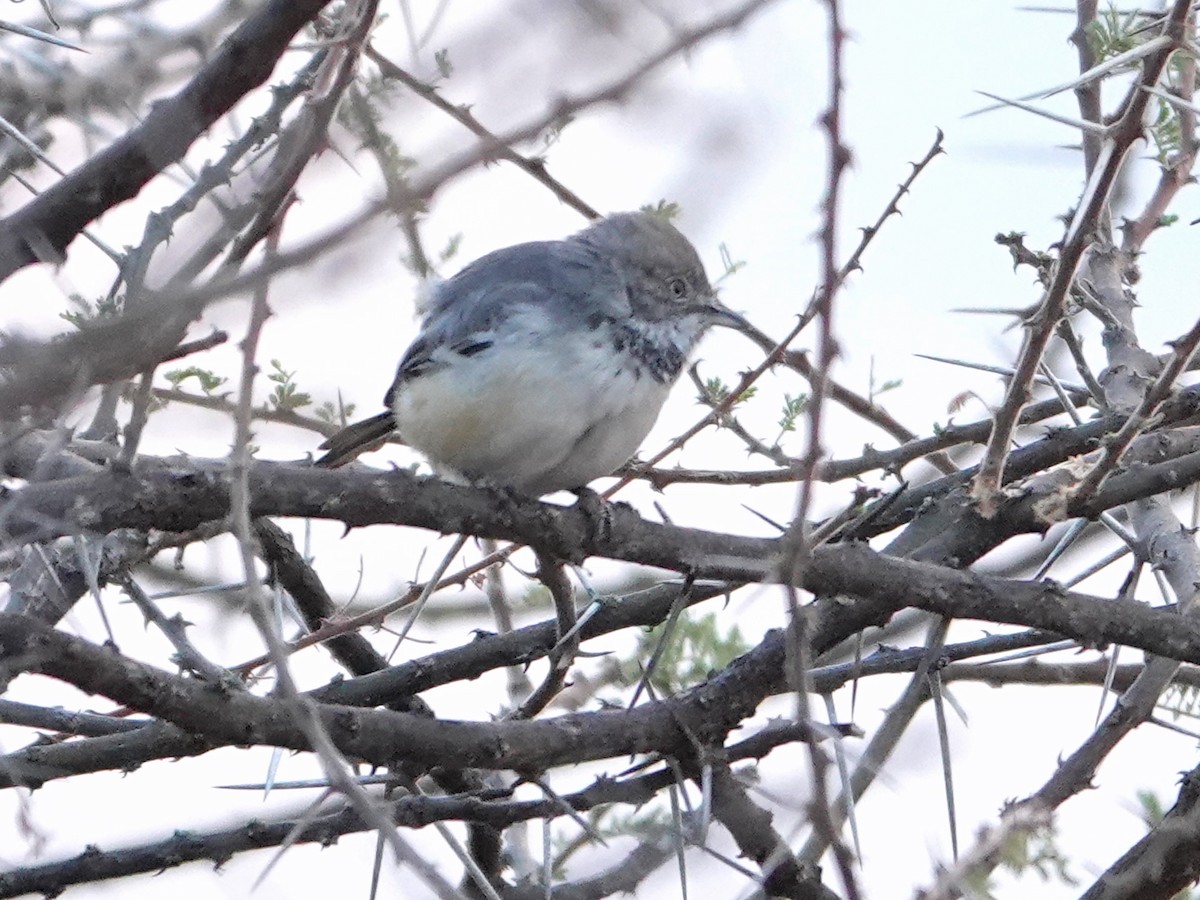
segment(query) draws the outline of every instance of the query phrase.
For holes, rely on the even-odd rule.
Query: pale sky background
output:
[[[997,232],[1022,231],[1037,249],[1055,241],[1082,185],[1075,133],[1011,109],[965,118],[988,102],[977,89],[1015,98],[1069,80],[1075,73],[1071,15],[1020,12],[1013,3],[859,1],[847,4],[845,136],[854,156],[839,216],[843,258],[942,128],[947,152],[922,176],[839,296],[837,380],[866,394],[873,365],[876,381],[904,380],[882,400],[911,429],[923,434],[947,419],[950,397],[970,389],[992,404],[1002,396],[998,379],[913,358],[917,352],[947,353],[1001,366],[1011,362],[1019,336],[999,333],[996,319],[949,313],[957,306],[1026,306],[1039,296],[1028,269],[1014,273],[1007,251],[992,242]],[[768,333],[782,335],[818,280],[818,209],[825,181],[824,137],[814,123],[827,101],[823,4],[779,1],[734,34],[709,42],[648,80],[623,106],[589,110],[548,150],[549,171],[600,209],[613,212],[668,198],[684,208],[680,223],[716,277],[722,243],[747,266],[727,281],[722,297]],[[279,357],[318,402],[343,394],[366,416],[377,411],[400,353],[412,335],[412,280],[400,263],[401,241],[393,223],[385,222],[325,263],[277,282],[260,360]],[[441,89],[498,132],[540,114],[556,91],[586,91],[662,45],[666,34],[648,14],[634,34],[586,38],[551,32],[534,2],[491,3],[488,23],[506,19],[511,30],[480,28],[477,5],[455,1],[428,48],[448,47],[457,72]],[[213,785],[264,778],[270,751],[220,751],[195,760],[147,765],[129,777],[113,774],[52,783],[30,799],[33,818],[49,839],[45,859],[74,855],[100,831],[107,849],[298,806],[310,797],[221,793]],[[1091,730],[1099,697],[1094,689],[1025,690],[956,686],[971,723],[951,722],[961,846],[1009,800],[1036,789]],[[871,898],[909,897],[949,855],[933,710],[926,709],[858,811],[865,856],[862,882]],[[1177,772],[1195,765],[1194,741],[1146,728],[1125,741],[1100,772],[1097,790],[1071,800],[1059,812],[1060,845],[1085,883],[1142,834],[1134,792],[1147,787],[1172,802]],[[424,233],[431,250],[461,232],[462,249],[443,274],[498,246],[566,234],[584,223],[526,175],[499,164],[462,178],[435,198]],[[363,566],[363,596],[383,600],[403,586],[426,548],[425,572],[447,544],[425,533],[366,528],[340,540],[340,525],[313,525],[316,565],[328,584],[348,596]],[[1142,345],[1153,351],[1188,327],[1198,263],[1194,231],[1179,225],[1151,240],[1138,289]],[[794,489],[669,488],[662,497],[638,486],[623,496],[650,517],[656,498],[679,523],[763,535],[771,530],[741,504],[784,520],[794,504]],[[261,898],[367,895],[374,837],[355,835],[327,852],[307,846],[291,850],[252,895]],[[62,273],[27,270],[0,287],[0,326],[37,333],[55,329],[60,303],[46,301],[47,288],[92,294],[106,289],[112,269],[78,245]],[[343,138],[355,168],[328,152],[310,173],[284,236],[292,239],[337,221],[378,190],[374,164]],[[247,897],[271,854],[241,855],[216,876],[207,864],[71,891],[70,898]],[[142,447],[147,453],[227,454],[233,425],[221,416],[178,408],[156,415]],[[426,163],[465,145],[462,129],[402,93],[390,128],[404,151]],[[807,792],[805,751],[792,746],[762,762],[763,787],[797,804],[775,824],[789,835]],[[739,335],[714,333],[701,348],[702,371],[732,380],[760,357]],[[194,604],[180,607],[197,626],[225,629],[213,656],[229,664],[256,653],[253,635]],[[752,633],[782,621],[782,597],[758,588],[739,595],[726,614]],[[97,230],[116,246],[136,242],[145,211],[174,196],[167,187],[106,217]],[[216,308],[204,321],[228,328],[233,339],[202,363],[233,378],[247,307],[239,301]],[[781,394],[804,389],[784,373],[769,381],[741,418],[757,432],[772,437]],[[689,385],[680,386],[643,451],[655,451],[702,413]],[[691,886],[720,897],[746,895],[747,885],[717,861],[690,856]],[[734,439],[719,434],[689,448],[677,462],[704,467],[751,465]],[[263,458],[294,459],[316,448],[314,436],[282,427],[261,427],[256,434]],[[837,414],[824,440],[836,456],[855,455],[867,441],[892,447],[891,439]],[[869,734],[903,682],[876,678],[861,685],[857,721]],[[429,696],[440,715],[482,715],[477,693],[502,682],[484,679]],[[121,607],[121,649],[161,664],[164,644]],[[21,859],[12,792],[0,797],[0,865]],[[216,542],[188,551],[188,563],[207,579],[235,576]],[[458,867],[432,828],[405,835],[456,879]],[[1072,891],[1030,875],[998,896],[1060,897]],[[669,865],[644,885],[639,897],[677,897],[677,872]],[[384,33],[379,48],[425,77],[433,70],[428,52],[415,63]],[[69,624],[93,640],[103,639],[91,602],[83,602]],[[392,873],[390,896],[427,896],[413,875]],[[284,757],[279,778],[302,778],[314,772],[308,759]],[[1196,192],[1187,190],[1175,208],[1185,222],[1200,216]],[[620,764],[564,774],[564,791]],[[330,669],[299,662],[304,687],[321,683]],[[452,647],[470,636],[427,629],[421,636]],[[371,457],[376,464],[413,461],[402,447]],[[828,511],[846,498],[845,484],[821,492]],[[674,3],[692,22],[716,5]],[[1149,164],[1133,182],[1135,200],[1156,174]],[[22,746],[24,733],[0,730],[4,751]],[[587,649],[625,649],[629,636],[615,636]],[[974,421],[987,412],[974,401],[955,420]],[[1069,91],[1046,105],[1074,115]],[[109,707],[63,692],[63,705]],[[421,23],[435,4],[418,0],[411,5]],[[977,637],[980,628],[959,624],[956,639]],[[779,700],[762,708],[763,716],[788,710]],[[612,567],[594,566],[601,583]]]

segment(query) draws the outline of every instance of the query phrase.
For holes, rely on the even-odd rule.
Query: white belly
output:
[[[426,455],[436,468],[468,478],[508,486],[532,496],[582,486],[613,471],[632,456],[653,425],[670,388],[644,373],[639,378],[628,361],[622,366],[603,335],[590,334],[566,342],[558,336],[547,344],[506,348],[501,343],[474,356],[454,358],[452,363],[402,384],[394,396],[394,411],[403,439]]]

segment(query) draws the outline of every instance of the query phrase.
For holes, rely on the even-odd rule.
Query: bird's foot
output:
[[[584,516],[588,524],[588,538],[590,546],[605,545],[611,541],[613,530],[613,504],[589,487],[580,487],[572,491],[577,497],[577,501],[574,505]]]

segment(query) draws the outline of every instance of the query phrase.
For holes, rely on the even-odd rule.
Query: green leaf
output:
[[[721,618],[711,613],[697,616],[682,615],[676,621],[675,628],[651,678],[652,686],[661,693],[673,694],[702,681],[712,672],[721,670],[736,657],[746,652],[750,646],[735,624],[723,629]],[[660,642],[663,624],[639,635],[639,647],[636,655],[622,664],[622,677],[626,684],[636,684],[641,676],[641,668]]]
[[[455,256],[459,251],[464,235],[460,232],[451,236],[444,247],[439,251],[438,256],[439,262],[443,263],[447,262]]]
[[[659,216],[670,221],[676,218],[681,213],[681,208],[678,203],[673,202],[663,199],[652,205],[648,204],[640,207],[640,211]]]
[[[795,430],[796,421],[808,407],[809,394],[802,393],[795,396],[784,394],[784,405],[779,423],[780,432],[776,439],[776,444],[784,434]]]
[[[60,318],[78,328],[82,329],[88,322],[115,317],[123,311],[124,305],[124,295],[106,296],[92,303],[79,294],[70,294],[71,302],[79,309],[60,313]]]
[[[206,395],[211,396],[219,388],[227,383],[228,379],[217,375],[211,371],[193,365],[185,368],[167,371],[164,376],[174,389],[180,389],[183,383],[190,379],[195,379],[198,383],[201,391]]]
[[[730,388],[718,377],[714,376],[705,380],[703,384],[703,388],[705,395],[705,399],[714,404],[720,404],[730,395]]]
[[[274,359],[269,362],[273,370],[266,377],[277,385],[268,399],[268,404],[277,410],[289,412],[311,405],[312,401],[311,395],[298,389],[294,381],[295,372],[284,369],[279,360]]]
[[[1088,40],[1098,63],[1134,49],[1149,38],[1150,30],[1138,28],[1138,17],[1134,14],[1122,14],[1111,2],[1108,7],[1099,13],[1096,18],[1088,27]],[[1129,66],[1129,70],[1136,68],[1138,64],[1132,61]]]

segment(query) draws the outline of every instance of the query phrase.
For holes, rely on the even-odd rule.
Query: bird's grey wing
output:
[[[595,327],[594,318],[627,314],[618,273],[588,247],[562,241],[528,243],[506,248],[487,254],[438,286],[426,309],[422,332],[402,357],[393,383],[384,399],[389,409],[399,385],[459,358],[487,351],[503,332],[516,307],[536,307],[561,328]]]
[[[515,304],[544,303],[548,298],[544,289],[535,284],[509,283],[487,289],[486,296],[463,298],[469,305],[426,320],[425,328],[409,347],[400,361],[395,378],[384,399],[386,407],[390,409],[396,392],[402,384],[453,363],[455,358],[466,358],[490,349],[503,331],[506,319],[505,312]]]
[[[470,327],[478,329],[502,311],[503,305],[496,297],[496,293],[514,285],[532,285],[541,289],[543,293],[530,299],[531,303],[546,302],[551,297],[562,297],[564,302],[551,304],[569,310],[578,306],[577,299],[595,289],[598,284],[610,287],[617,283],[619,276],[611,261],[591,247],[570,241],[544,241],[520,244],[498,250],[481,257],[438,286],[427,302],[423,324],[426,328],[434,322],[470,319]]]

